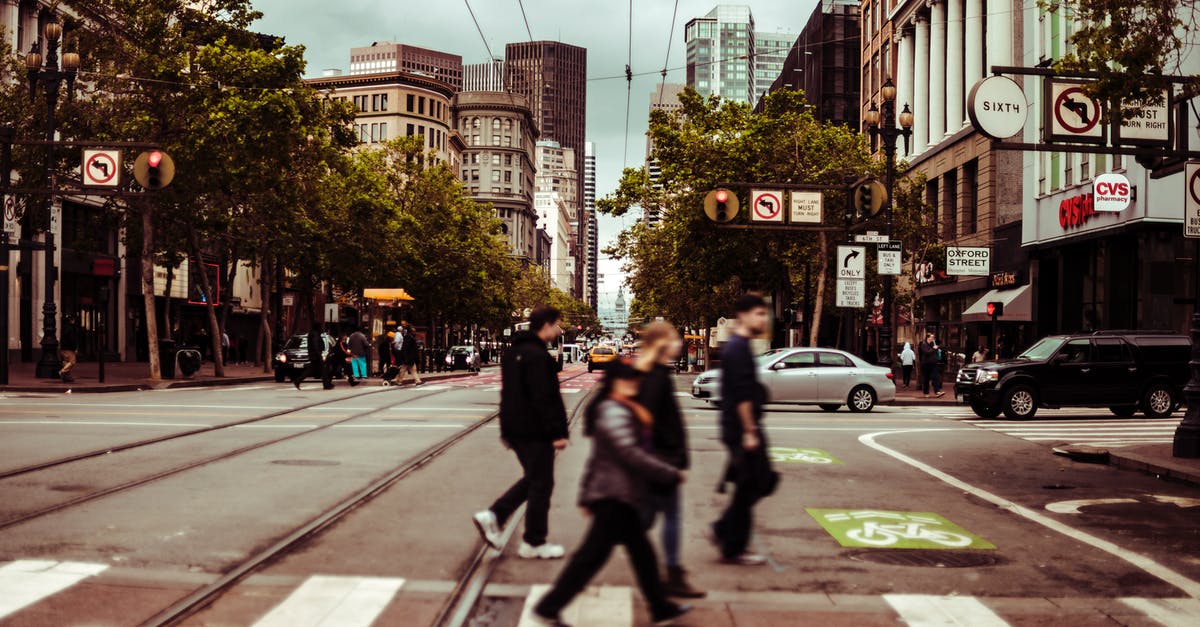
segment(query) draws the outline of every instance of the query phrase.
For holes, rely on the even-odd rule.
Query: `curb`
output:
[[[1109,452],[1109,464],[1115,467],[1150,474],[1163,479],[1180,482],[1195,486],[1200,486],[1200,470],[1185,467],[1180,464],[1126,452]]]
[[[103,384],[95,386],[74,388],[63,385],[52,387],[20,386],[0,386],[0,393],[12,392],[21,393],[63,394],[67,393],[84,394],[128,392],[154,390],[199,388],[229,386],[263,382],[274,382],[273,374],[263,376],[191,380],[169,380],[131,384]],[[425,378],[430,381],[440,381],[470,377],[477,374],[467,372]]]
[[[933,406],[956,407],[966,407],[968,406],[950,401],[942,401],[918,399],[897,399],[891,402],[882,404],[884,406],[902,406],[906,407],[913,406]]]

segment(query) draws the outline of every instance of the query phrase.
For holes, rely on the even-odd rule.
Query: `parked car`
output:
[[[307,334],[298,334],[291,337],[280,352],[275,355],[272,361],[275,381],[281,382],[307,367],[309,360]],[[323,334],[324,344],[321,355],[325,356],[334,343],[334,339],[329,334]]]
[[[617,351],[614,347],[606,345],[601,345],[593,348],[588,354],[588,373],[592,372],[596,369],[602,369],[609,363],[615,361],[618,357]]]
[[[852,412],[869,412],[878,404],[894,401],[896,393],[892,370],[872,365],[858,357],[840,350],[820,348],[786,348],[771,350],[757,357],[759,382],[765,389],[768,403],[817,405],[826,411],[835,411],[845,404]],[[716,404],[720,403],[720,369],[702,372],[695,380],[692,389],[692,396]]]
[[[475,372],[479,371],[481,357],[479,352],[472,346],[468,345],[452,346],[445,356],[445,362],[450,371],[461,369],[465,369],[469,371]]]
[[[1140,410],[1149,418],[1167,417],[1178,408],[1182,400],[1182,390],[1189,377],[1188,366],[1191,344],[1186,335],[1137,331],[1108,331],[1088,334],[1046,336],[1013,360],[973,364],[960,370],[955,383],[956,399],[968,404],[979,417],[995,418],[1002,412],[1011,420],[1031,419],[1039,408],[1078,407],[1107,407],[1117,416],[1130,416]]]

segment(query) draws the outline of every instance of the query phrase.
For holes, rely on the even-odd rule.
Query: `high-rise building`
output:
[[[462,88],[463,68],[461,56],[409,45],[390,42],[374,42],[370,46],[351,48],[349,75],[355,75],[388,73],[402,71],[414,74],[432,77],[450,85],[456,92]]]
[[[537,191],[535,195],[535,209],[538,216],[539,228],[544,230],[551,238],[549,265],[549,275],[553,286],[567,293],[571,293],[576,283],[577,266],[572,252],[574,241],[572,227],[575,217],[566,198],[557,191]]]
[[[670,113],[681,109],[682,105],[679,100],[679,95],[685,90],[687,85],[667,83],[661,83],[649,94],[649,108],[651,112],[658,110]],[[645,166],[652,183],[656,187],[660,187],[659,179],[661,175],[659,163],[653,156],[654,146],[652,137],[647,133],[646,143]],[[659,208],[646,206],[643,210],[645,220],[652,225],[657,225],[661,219]]]
[[[461,179],[472,198],[481,203],[491,203],[503,224],[502,229],[509,241],[511,255],[525,263],[538,263],[537,216],[533,207],[536,169],[535,146],[538,132],[526,100],[521,96],[503,92],[484,91],[480,92],[458,92],[453,101],[454,126],[465,140],[460,171]]]
[[[754,39],[755,45],[754,70],[754,104],[770,90],[772,84],[780,76],[784,66],[784,62],[796,38],[796,34],[783,32],[760,32],[755,33]]]
[[[687,85],[702,95],[717,95],[728,100],[753,103],[756,90],[754,67],[756,49],[754,21],[749,5],[718,5],[705,16],[692,19],[685,24],[686,67]]]
[[[527,97],[543,139],[558,142],[560,146],[574,150],[574,173],[583,172],[586,113],[586,91],[587,49],[555,41],[534,41],[507,44],[505,57],[504,80],[506,90]],[[586,254],[587,213],[576,210],[576,222],[573,226],[578,254]],[[583,187],[577,184],[572,204],[577,208],[583,206]],[[581,294],[583,289],[581,273],[577,273],[577,284],[573,293]],[[581,266],[587,259],[580,259]]]
[[[860,0],[822,0],[813,11],[808,21],[787,53],[782,71],[771,86],[770,91],[787,88],[803,90],[807,100],[814,108],[814,114],[819,120],[844,124],[856,130],[860,125],[860,62],[862,45],[858,37],[860,30]]]
[[[505,63],[503,59],[494,59],[490,61],[463,65],[463,91],[491,91],[495,92],[504,91],[504,67]]]
[[[598,307],[598,225],[595,202],[596,196],[596,159],[595,146],[593,142],[587,141],[584,147],[584,172],[583,181],[584,211],[587,215],[587,235],[584,301],[593,307]]]
[[[537,170],[535,184],[537,195],[535,200],[542,221],[539,225],[556,237],[552,255],[555,259],[551,274],[555,281],[556,286],[575,297],[582,298],[582,282],[577,278],[586,264],[582,249],[586,244],[586,237],[581,240],[578,231],[581,224],[586,225],[586,221],[579,217],[580,207],[575,200],[580,197],[581,186],[578,173],[575,169],[576,157],[575,150],[564,147],[555,141],[543,140],[537,142],[536,149]],[[562,215],[567,222],[566,241],[561,241],[552,223],[547,223],[544,211],[552,208],[554,216]],[[565,261],[558,261],[560,256],[571,258],[572,268],[568,273]],[[569,284],[564,283],[563,278],[569,275],[573,281]]]

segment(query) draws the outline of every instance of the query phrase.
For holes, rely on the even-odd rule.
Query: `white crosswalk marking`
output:
[[[1200,620],[1200,600],[1194,599],[1172,599],[1122,598],[1121,601],[1127,605],[1146,614],[1150,618],[1167,627],[1194,627]]]
[[[980,601],[972,597],[921,595],[887,594],[883,597],[901,617],[905,623],[913,627],[937,627],[949,625],[957,625],[975,627],[999,627],[1009,625]]]
[[[616,586],[589,587],[577,596],[561,613],[560,617],[564,623],[577,627],[620,627],[633,624],[633,602],[631,588]],[[535,620],[532,613],[535,605],[549,591],[550,585],[541,584],[532,586],[526,599],[518,627],[534,627],[544,624]]]
[[[369,627],[389,603],[406,580],[398,578],[350,577],[340,576],[312,576],[294,591],[290,596],[255,623],[255,627]]]
[[[23,608],[70,587],[84,579],[102,572],[109,567],[105,564],[100,564],[77,562],[62,562],[47,560],[19,560],[0,567],[0,618],[10,615]]]
[[[967,422],[975,426],[1034,442],[1065,442],[1073,444],[1103,445],[1113,447],[1137,444],[1170,443],[1181,419],[1114,419],[1110,420],[1052,420],[1030,421],[972,420]]]

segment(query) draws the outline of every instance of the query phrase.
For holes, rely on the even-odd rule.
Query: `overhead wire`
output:
[[[678,4],[678,0],[675,0],[673,12],[669,28],[668,42],[663,67],[661,71],[662,78],[657,102],[660,107],[662,104],[663,94],[668,73],[669,60],[673,39],[674,29],[677,17]]]
[[[623,170],[628,164],[629,130],[631,107],[632,81],[634,75],[631,68],[632,60],[632,42],[633,20],[633,0],[629,0],[628,50],[627,63],[625,67],[625,75],[627,82],[627,100],[625,122],[625,136],[623,160]]]
[[[533,42],[534,40],[530,27],[526,12],[523,6],[523,0],[518,0],[518,2],[524,23],[530,42]]]
[[[492,53],[479,23],[469,3],[469,0],[463,0],[466,6],[479,34],[488,54],[488,59],[490,60],[495,58]]]

